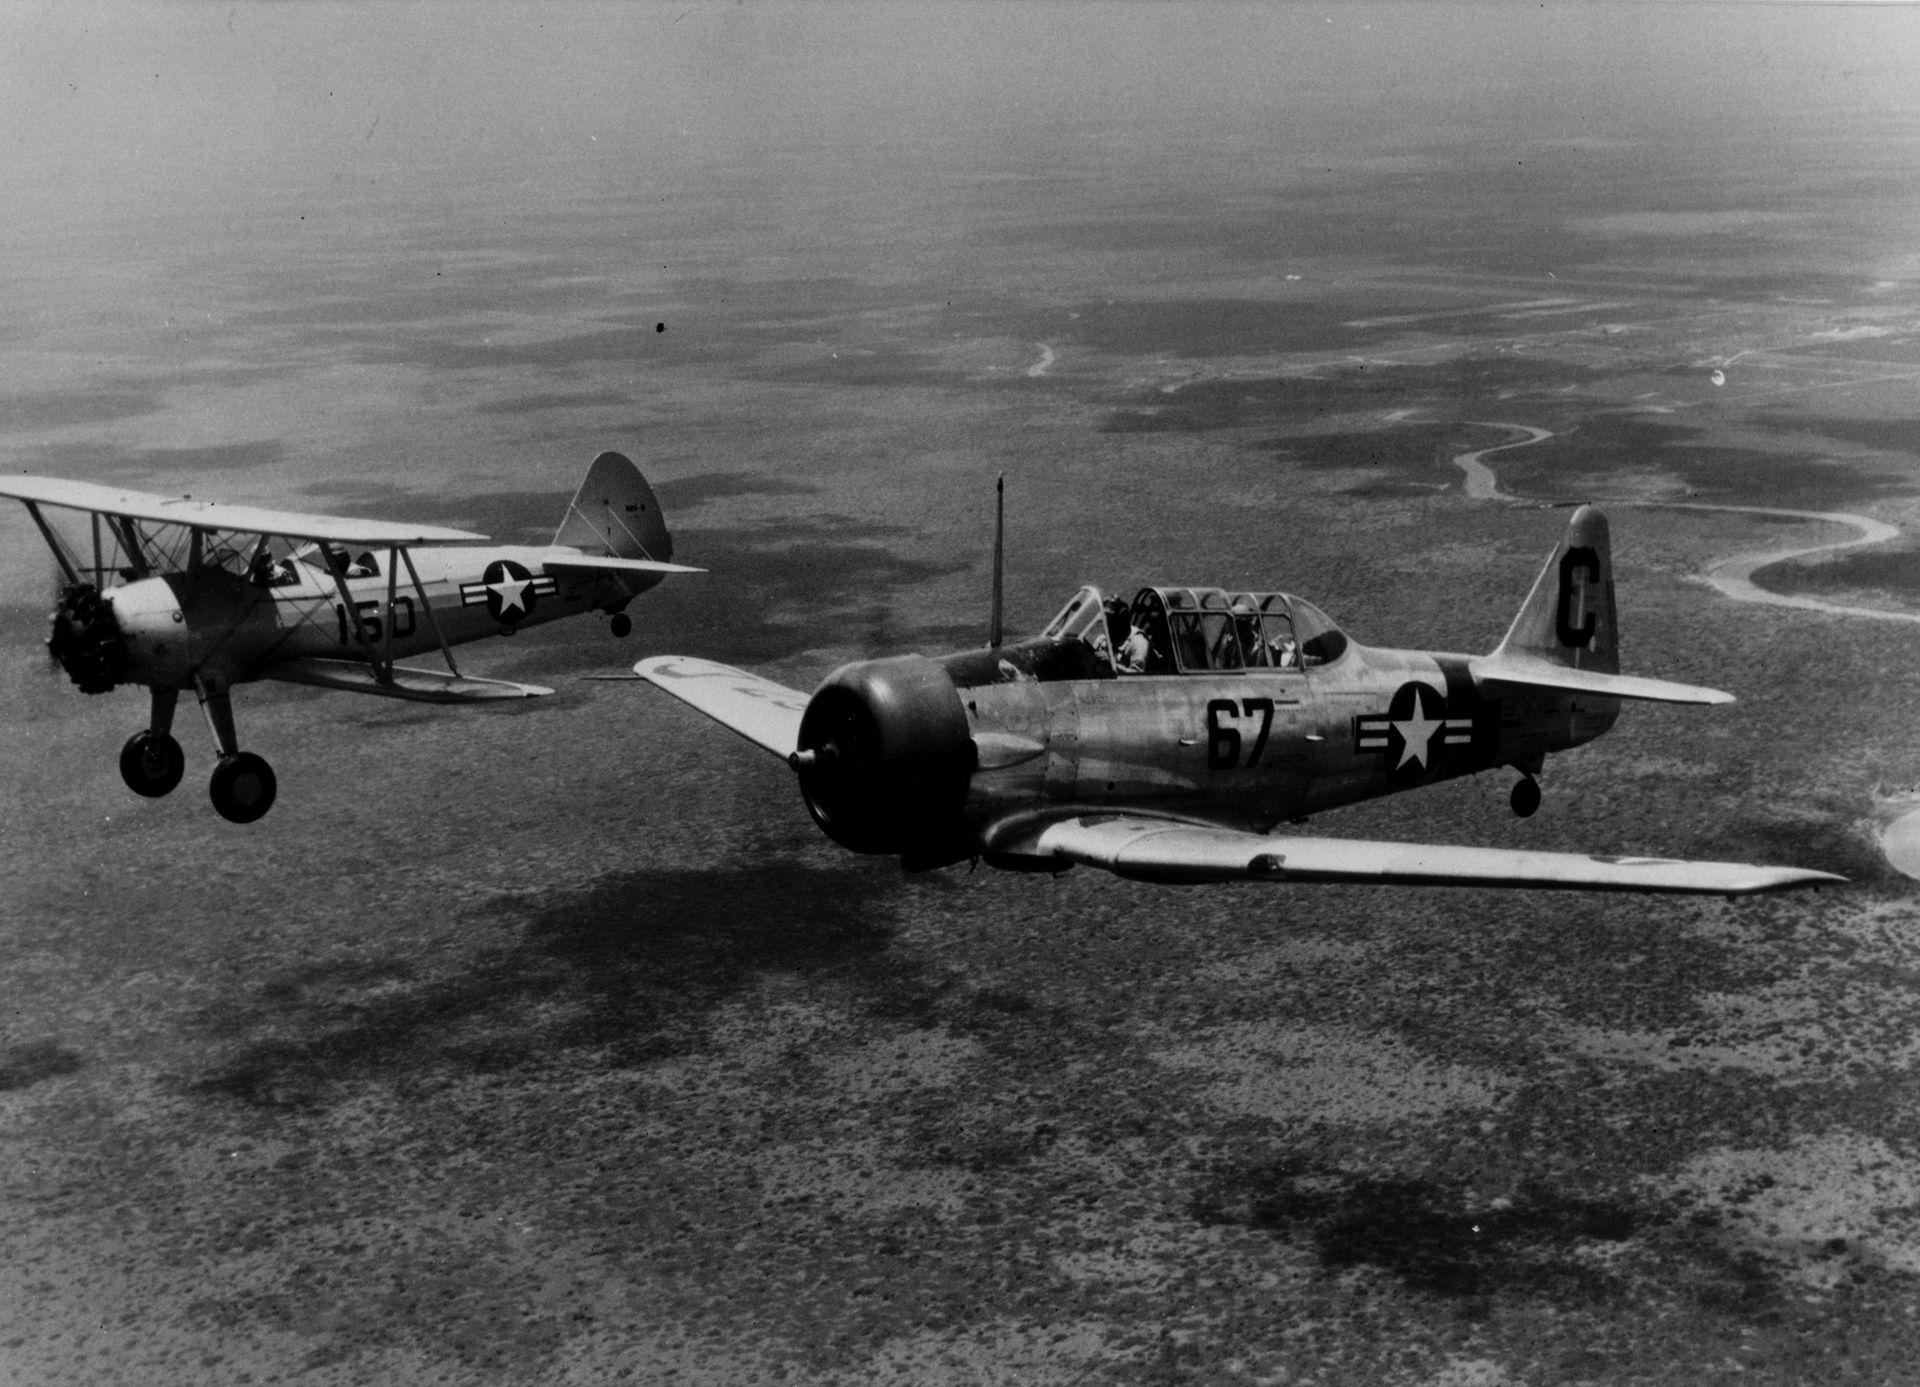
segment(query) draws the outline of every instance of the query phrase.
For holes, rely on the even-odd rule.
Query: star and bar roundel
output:
[[[460,589],[463,606],[484,604],[493,620],[503,625],[514,625],[531,615],[539,597],[554,595],[558,589],[555,579],[545,574],[536,577],[525,567],[511,560],[499,559],[487,564],[480,581],[461,583]]]
[[[1396,690],[1384,714],[1365,714],[1354,717],[1354,750],[1359,755],[1380,754],[1389,774],[1397,778],[1416,779],[1434,770],[1449,748],[1471,748],[1475,734],[1475,718],[1470,716],[1449,715],[1449,698],[1422,682],[1406,682]]]

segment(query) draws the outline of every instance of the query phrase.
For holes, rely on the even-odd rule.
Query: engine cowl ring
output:
[[[974,749],[965,710],[953,682],[942,667],[917,655],[847,665],[832,674],[811,699],[802,719],[794,763],[810,813],[827,836],[853,851],[878,854],[918,854],[952,837],[958,829],[974,764]]]
[[[125,639],[113,607],[91,583],[66,586],[50,619],[52,628],[47,641],[48,650],[82,692],[93,694],[111,691],[121,680],[125,665]]]

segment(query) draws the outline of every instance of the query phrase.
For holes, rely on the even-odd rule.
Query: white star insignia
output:
[[[499,580],[486,584],[487,589],[498,597],[502,615],[516,609],[524,613],[528,610],[524,597],[525,592],[531,585],[531,579],[517,579],[508,574],[503,574]]]
[[[1424,700],[1416,694],[1413,714],[1409,718],[1393,721],[1390,725],[1401,733],[1404,745],[1403,753],[1395,768],[1403,766],[1410,760],[1416,760],[1424,768],[1429,765],[1429,745],[1433,736],[1443,725],[1443,720],[1429,717],[1424,709]]]

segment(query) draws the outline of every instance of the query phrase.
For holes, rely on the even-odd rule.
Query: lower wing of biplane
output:
[[[180,692],[197,695],[218,750],[209,792],[219,814],[234,822],[251,822],[269,811],[278,787],[266,760],[239,747],[231,703],[231,686],[260,678],[431,703],[468,703],[549,695],[546,687],[462,674],[451,646],[518,626],[547,593],[550,603],[538,620],[594,607],[615,613],[615,634],[631,627],[622,609],[631,596],[666,573],[695,571],[663,561],[671,546],[650,487],[626,458],[609,452],[598,458],[563,521],[562,534],[612,552],[590,553],[578,543],[494,551],[472,548],[488,537],[458,529],[289,512],[155,495],[63,479],[0,476],[0,496],[22,501],[60,568],[62,589],[47,645],[83,692],[104,692],[125,683],[151,690],[150,723],[123,747],[120,768],[128,787],[150,799],[171,793],[184,775],[185,758],[171,730]],[[662,561],[623,539],[642,522]],[[446,669],[415,668],[398,660],[438,650]],[[571,606],[557,600],[563,584],[574,599]]]
[[[1205,821],[1137,812],[1058,807],[1028,810],[987,825],[979,834],[980,856],[990,865],[1011,870],[1064,871],[1078,864],[1100,868],[1127,879],[1171,884],[1248,882],[1499,887],[1736,895],[1842,883],[1844,878],[1816,870],[1719,862],[1260,834]],[[798,766],[801,725],[810,701],[805,694],[733,667],[686,657],[657,657],[638,662],[635,673],[761,747]],[[1696,690],[1639,680],[1639,696],[1675,697]],[[1618,678],[1609,691],[1623,697],[1635,681]],[[976,747],[976,763],[986,767],[990,748]],[[1561,672],[1562,683],[1582,677]]]

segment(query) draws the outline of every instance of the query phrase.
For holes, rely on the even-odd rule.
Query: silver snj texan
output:
[[[1276,825],[1341,805],[1504,765],[1520,771],[1512,808],[1524,818],[1537,808],[1544,757],[1591,741],[1612,727],[1623,700],[1713,704],[1733,701],[1717,690],[1619,674],[1608,528],[1601,511],[1577,510],[1501,644],[1484,657],[1371,648],[1350,639],[1312,604],[1284,593],[1151,586],[1123,604],[1084,586],[1036,638],[1000,646],[997,573],[992,645],[932,659],[913,655],[852,663],[832,673],[811,697],[736,669],[686,657],[653,657],[634,666],[639,675],[789,762],[814,821],[835,841],[859,853],[896,854],[910,871],[981,857],[995,868],[1057,872],[1081,863],[1133,879],[1174,884],[1245,881],[1532,887],[1741,894],[1843,881],[1828,873],[1783,867],[1269,834]]]
[[[485,545],[486,536],[456,529],[295,513],[153,495],[62,479],[0,475],[0,496],[21,500],[52,550],[63,580],[48,647],[82,691],[99,694],[125,683],[151,687],[150,725],[127,741],[119,763],[124,782],[139,795],[160,798],[176,788],[184,772],[184,755],[170,731],[180,691],[193,690],[202,704],[219,753],[209,788],[214,807],[229,821],[250,823],[269,811],[277,790],[268,762],[239,748],[229,695],[233,684],[268,679],[425,702],[458,703],[549,694],[547,687],[462,675],[450,646],[595,609],[611,613],[615,636],[632,629],[625,605],[668,573],[700,571],[669,563],[672,546],[655,494],[627,457],[607,451],[594,460],[549,546]],[[445,672],[395,663],[438,647],[446,660]],[[87,526],[55,528],[44,508],[87,513]]]

